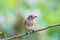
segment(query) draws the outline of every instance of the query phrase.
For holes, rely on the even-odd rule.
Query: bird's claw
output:
[[[34,31],[35,30],[32,30],[32,34]]]

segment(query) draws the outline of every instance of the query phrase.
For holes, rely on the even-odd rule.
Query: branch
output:
[[[46,30],[50,28],[60,26],[60,24],[54,24],[56,25],[51,25],[41,29],[36,30],[33,32],[28,32],[27,36],[29,34],[30,34],[40,31]],[[26,33],[22,33],[24,34],[21,34],[14,36],[7,38],[6,39],[8,40],[17,38],[21,37],[26,36]]]

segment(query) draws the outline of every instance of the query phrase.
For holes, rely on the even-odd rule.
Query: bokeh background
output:
[[[38,16],[36,22],[36,29],[39,29],[45,27],[49,25],[58,24],[60,23],[60,0],[0,0],[0,31],[5,32],[3,33],[7,34],[7,38],[12,36],[20,34],[25,32],[24,27],[24,22],[25,20],[28,16],[29,15],[31,14],[36,15]],[[50,28],[50,29],[35,33],[33,33],[33,34],[18,38],[12,40],[60,40],[60,27],[56,27],[54,28]]]

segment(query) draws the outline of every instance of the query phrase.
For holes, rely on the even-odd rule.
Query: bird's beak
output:
[[[34,16],[33,19],[34,21],[36,17],[37,19],[37,16]]]
[[[32,17],[35,18],[37,18],[37,16]]]

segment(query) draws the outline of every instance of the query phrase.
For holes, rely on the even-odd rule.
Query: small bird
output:
[[[33,27],[36,17],[37,19],[37,16],[31,15],[29,15],[25,21],[25,27],[26,31],[30,31],[34,32],[34,25]],[[25,33],[28,34],[28,32]]]

